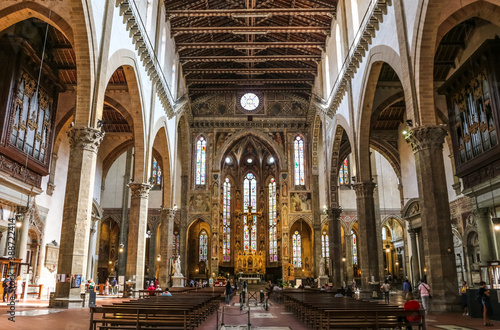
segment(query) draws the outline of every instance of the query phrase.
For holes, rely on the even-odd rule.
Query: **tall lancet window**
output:
[[[207,261],[208,249],[208,236],[205,230],[204,230],[200,233],[199,240],[199,261]]]
[[[173,240],[173,245],[172,249],[173,257],[176,257],[180,255],[180,236],[178,231],[174,231]]]
[[[294,143],[294,169],[295,181],[295,185],[305,185],[305,172],[304,167],[305,169],[304,161],[305,163],[304,156],[304,141],[300,136],[296,136]]]
[[[352,231],[351,230],[352,238],[352,248],[353,260],[353,264],[357,265],[358,263],[357,245],[357,239],[356,234]]]
[[[244,246],[244,251],[249,252],[256,252],[257,246],[257,216],[252,214],[252,219],[247,219],[248,215],[244,215],[244,220],[243,218],[244,226],[244,240],[243,238]],[[252,173],[248,173],[245,177],[244,182],[244,212],[248,212],[249,210],[248,206],[251,206],[252,212],[256,212],[257,200],[257,181]],[[249,222],[253,222],[253,226],[249,226]]]
[[[346,157],[341,166],[339,172],[339,184],[342,185],[348,185],[350,184],[349,173],[349,157]]]
[[[223,187],[223,262],[230,262],[230,233],[231,211],[231,185],[228,178],[226,178]]]
[[[322,257],[327,258],[329,258],[329,238],[328,234],[324,231],[322,234]]]
[[[273,177],[269,184],[269,250],[270,262],[278,262],[277,247],[277,223],[276,200],[276,183]]]
[[[204,185],[205,183],[206,169],[206,145],[207,145],[206,141],[204,137],[200,137],[197,142],[196,145],[196,185]]]
[[[293,255],[292,253],[293,259],[293,264],[295,268],[299,268],[302,267],[301,256],[301,237],[298,231],[295,231],[292,237],[292,241]]]

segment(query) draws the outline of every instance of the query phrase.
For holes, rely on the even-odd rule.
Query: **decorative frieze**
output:
[[[7,173],[8,175],[24,182],[28,184],[36,187],[41,188],[41,184],[42,176],[34,172],[22,165],[10,159],[3,155],[0,155],[0,171]]]

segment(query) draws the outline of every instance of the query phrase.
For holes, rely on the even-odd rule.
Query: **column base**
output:
[[[433,313],[455,312],[459,311],[463,313],[463,308],[460,302],[457,300],[453,302],[447,301],[448,300],[441,297],[433,296],[432,295],[432,299],[429,299],[430,307],[430,312]]]
[[[50,307],[62,309],[68,309],[85,308],[86,302],[88,305],[88,299],[83,298],[54,298],[53,303]],[[84,296],[85,298],[85,294],[81,294]]]

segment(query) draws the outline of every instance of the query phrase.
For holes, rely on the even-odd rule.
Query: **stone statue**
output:
[[[182,276],[181,269],[181,265],[180,256],[177,256],[177,258],[174,262],[173,266],[174,270],[174,276]]]
[[[323,256],[320,260],[319,267],[319,276],[326,276],[325,271],[325,259]]]

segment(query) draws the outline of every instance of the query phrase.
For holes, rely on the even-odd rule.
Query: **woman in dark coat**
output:
[[[229,279],[228,279],[226,284],[225,291],[226,301],[226,305],[229,305],[230,299],[231,299],[230,296],[232,292],[232,289],[231,284]]]

